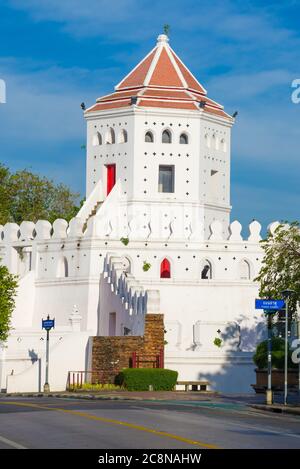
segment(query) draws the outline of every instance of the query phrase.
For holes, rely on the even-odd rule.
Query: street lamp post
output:
[[[46,333],[46,362],[45,377],[44,392],[46,393],[50,392],[49,379],[49,331],[47,328]]]
[[[48,315],[46,320],[42,320],[42,328],[46,330],[46,357],[45,376],[44,393],[49,393],[50,391],[49,378],[49,332],[55,325],[55,319],[51,320],[49,316],[50,315]]]
[[[296,292],[293,290],[288,289],[281,292],[282,295],[285,300],[285,357],[284,378],[284,405],[287,405],[288,387],[288,313],[289,299],[292,294]]]
[[[298,392],[300,395],[300,363],[299,361],[298,368]],[[300,339],[300,312],[299,310],[298,319],[298,332],[297,330],[298,334],[297,334],[298,336],[299,341]]]

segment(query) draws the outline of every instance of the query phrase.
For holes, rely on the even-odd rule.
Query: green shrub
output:
[[[147,272],[151,267],[151,264],[149,262],[145,261],[143,263],[143,271]]]
[[[122,390],[122,387],[118,386],[114,384],[102,384],[98,383],[96,384],[88,383],[84,383],[81,385],[79,384],[70,386],[69,390],[74,391],[109,391]]]
[[[214,345],[220,348],[222,345],[222,339],[216,337],[214,340]]]
[[[177,381],[178,373],[172,370],[156,368],[128,368],[122,370],[116,378],[116,384],[123,386],[127,389],[131,391],[148,391],[150,385],[153,386],[153,390],[157,391],[161,390],[168,391],[173,390]]]
[[[285,343],[284,339],[276,337],[272,337],[272,368],[277,369],[284,369],[285,353]],[[266,340],[257,345],[256,351],[253,357],[253,360],[258,369],[266,369],[268,365],[268,360],[267,356],[268,354],[268,341]],[[288,368],[295,368],[296,366],[291,359],[291,355],[292,353],[289,347],[288,352]]]

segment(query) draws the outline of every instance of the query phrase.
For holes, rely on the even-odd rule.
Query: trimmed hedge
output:
[[[172,370],[156,368],[128,368],[122,370],[116,378],[116,384],[123,386],[128,390],[133,391],[148,391],[151,384],[153,386],[153,390],[158,391],[160,390],[167,391],[173,390],[177,381],[178,373]]]
[[[285,340],[274,336],[271,340],[272,344],[272,368],[277,369],[284,369],[285,353]],[[266,369],[268,365],[268,342],[269,341],[265,340],[258,344],[254,355],[253,360],[258,369]],[[299,366],[292,362],[291,357],[292,351],[288,345],[288,368],[295,368]]]

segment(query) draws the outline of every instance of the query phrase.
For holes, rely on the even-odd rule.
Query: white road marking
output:
[[[16,442],[1,436],[0,437],[0,442],[2,442],[14,448],[19,449],[27,449],[27,448]]]
[[[258,430],[258,432],[264,433],[268,433],[280,435],[285,437],[289,437],[300,438],[300,434],[290,433],[288,429],[286,433],[284,428],[280,431],[273,430],[265,427],[259,427],[251,424],[247,425],[240,424],[232,421],[231,422],[227,422],[228,425],[236,426],[249,430],[253,429]]]

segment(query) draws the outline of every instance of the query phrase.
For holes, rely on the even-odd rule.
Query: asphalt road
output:
[[[56,448],[127,449],[158,448],[162,449],[211,448],[280,448],[285,449],[300,448],[300,417],[265,413],[251,409],[242,403],[206,400],[208,401],[124,401],[102,400],[98,401],[50,398],[5,398],[0,398],[0,449],[11,448]]]

